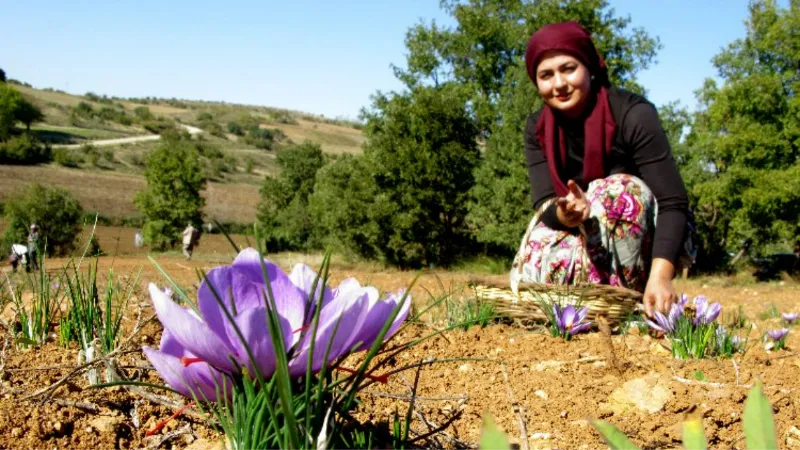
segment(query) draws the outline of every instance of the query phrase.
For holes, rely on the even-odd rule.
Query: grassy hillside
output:
[[[365,139],[357,124],[294,111],[266,107],[213,102],[147,98],[139,99],[110,98],[93,94],[75,95],[50,89],[37,89],[30,86],[15,84],[15,88],[41,109],[45,116],[44,122],[35,123],[32,129],[40,139],[53,145],[57,154],[53,163],[37,166],[0,166],[0,202],[15,189],[35,181],[68,189],[79,199],[86,210],[97,212],[109,218],[122,218],[137,214],[132,201],[136,192],[145,186],[143,175],[147,153],[159,146],[158,140],[106,146],[92,146],[91,141],[159,134],[163,127],[193,126],[203,129],[203,133],[195,137],[200,143],[203,162],[209,182],[205,195],[207,202],[206,215],[222,221],[248,222],[254,220],[259,188],[264,176],[276,173],[276,152],[285,147],[308,140],[320,144],[324,152],[333,154],[359,153]],[[58,148],[58,145],[76,145],[81,148]],[[264,139],[253,139],[253,132]]]

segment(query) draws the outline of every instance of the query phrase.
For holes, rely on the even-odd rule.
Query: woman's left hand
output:
[[[672,304],[676,302],[678,297],[674,288],[672,281],[674,274],[674,267],[671,262],[659,258],[655,258],[653,263],[643,297],[643,302],[646,314],[649,318],[653,318],[656,310],[663,314],[667,314]]]

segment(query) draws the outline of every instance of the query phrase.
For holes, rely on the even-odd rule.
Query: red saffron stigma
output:
[[[293,331],[293,333],[296,333],[304,331],[311,327],[311,324],[307,324]]]
[[[388,383],[388,375],[372,375],[366,374],[365,377],[366,378],[379,383],[386,384]],[[353,369],[342,367],[338,367],[337,370],[344,371],[356,375],[357,371]]]
[[[197,358],[197,357],[193,358],[184,357],[180,358],[180,360],[181,364],[185,367],[187,367],[192,364],[195,363],[200,362],[204,362],[201,358]]]
[[[146,433],[145,438],[153,435],[160,431],[167,423],[181,415],[184,411],[190,407],[194,406],[194,402],[190,402],[179,409],[176,412],[166,419],[158,423],[154,428],[150,430]]]

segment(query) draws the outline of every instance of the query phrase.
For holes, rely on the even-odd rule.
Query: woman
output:
[[[643,97],[610,85],[605,64],[587,32],[574,21],[544,26],[530,38],[525,56],[528,73],[544,102],[544,107],[529,117],[525,131],[525,151],[536,214],[524,238],[511,273],[512,285],[523,282],[566,284],[581,281],[623,286],[643,292],[644,311],[650,317],[656,309],[665,313],[677,297],[672,281],[680,264],[686,265],[689,252],[689,216],[687,194],[654,106]]]

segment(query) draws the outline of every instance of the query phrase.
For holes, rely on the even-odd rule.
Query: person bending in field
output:
[[[621,286],[643,292],[644,311],[650,317],[656,309],[666,313],[677,297],[672,281],[680,266],[689,267],[693,262],[692,230],[686,190],[655,108],[646,98],[611,85],[604,60],[598,53],[590,35],[576,22],[546,25],[533,34],[527,46],[525,60],[528,74],[544,103],[543,107],[528,117],[524,135],[524,145],[535,213],[522,242],[510,274],[512,287],[521,282],[564,284],[580,282]]]

